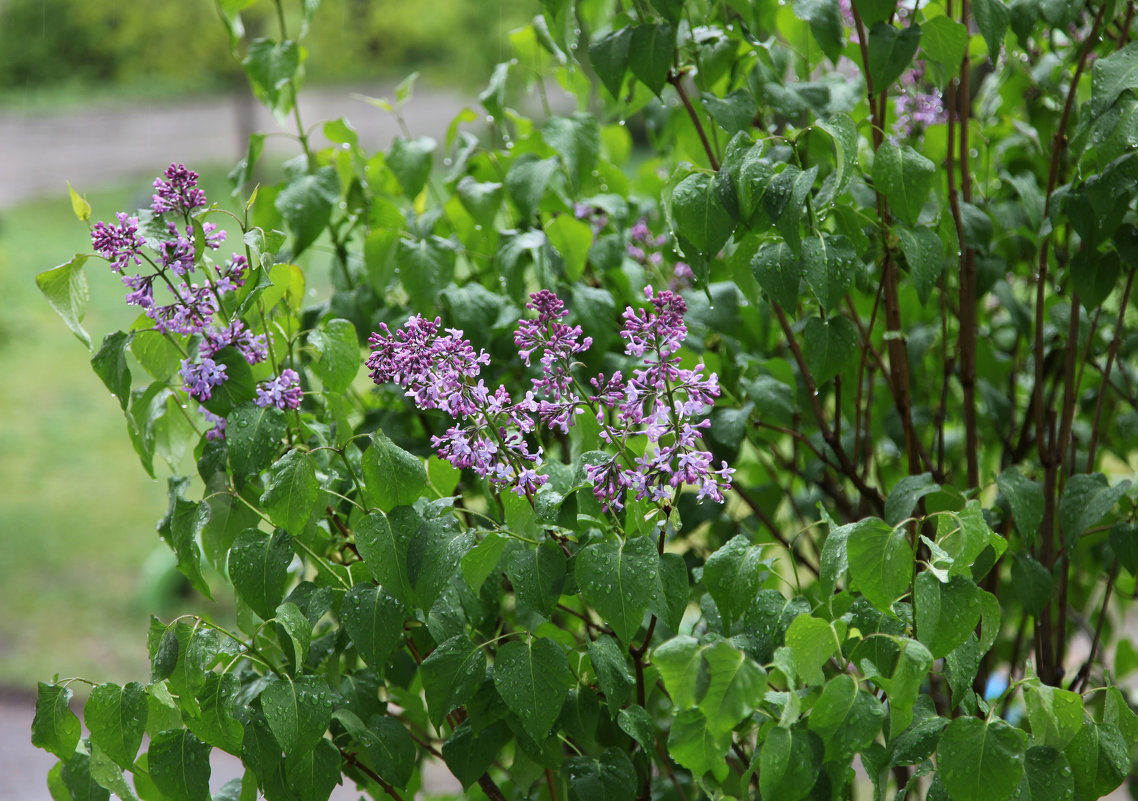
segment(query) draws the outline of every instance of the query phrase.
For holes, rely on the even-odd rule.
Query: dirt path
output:
[[[68,180],[76,189],[89,189],[111,181],[152,177],[173,162],[234,164],[245,152],[247,131],[285,132],[265,109],[233,96],[194,100],[167,106],[112,106],[58,114],[45,113],[25,114],[16,109],[0,110],[0,210],[36,196],[65,193]],[[359,132],[361,144],[368,150],[383,148],[400,132],[393,115],[366,102],[360,95],[393,98],[393,86],[379,85],[371,87],[311,90],[301,96],[301,115],[306,127],[345,116]],[[403,110],[412,133],[442,138],[450,121],[470,101],[455,92],[435,91],[417,93]],[[295,154],[296,144],[283,137],[268,137],[266,148]]]

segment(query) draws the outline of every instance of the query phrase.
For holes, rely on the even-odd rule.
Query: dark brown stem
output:
[[[360,771],[378,784],[389,795],[396,801],[405,801],[399,793],[394,787],[357,759],[356,755],[340,748],[340,753],[343,760]]]
[[[1068,688],[1080,693],[1085,691],[1089,681],[1090,671],[1096,657],[1101,640],[1102,629],[1106,618],[1107,609],[1119,570],[1119,561],[1115,558],[1107,582],[1088,657],[1070,684]]]
[[[772,302],[772,307],[784,332],[788,344],[802,375],[813,414],[822,434],[824,440],[834,452],[839,461],[841,472],[850,479],[865,499],[880,512],[884,507],[884,500],[878,491],[867,484],[858,473],[855,465],[851,463],[840,441],[834,436],[834,432],[827,421],[819,399],[816,384],[784,312],[778,304]]]
[[[492,801],[507,801],[505,796],[488,774],[484,774],[478,779],[478,783],[485,795]]]
[[[557,801],[558,797],[556,790],[555,782],[552,771],[548,767],[545,771],[545,776],[550,798],[550,801]]]
[[[681,100],[696,130],[707,156],[712,169],[718,171],[720,166],[717,158],[698,115],[683,86],[683,73],[671,72],[668,77],[668,83],[673,86]]]

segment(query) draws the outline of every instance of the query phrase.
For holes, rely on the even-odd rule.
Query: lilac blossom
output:
[[[95,223],[91,234],[93,247],[97,253],[111,263],[112,270],[121,274],[128,268],[131,261],[140,266],[142,262],[141,251],[146,241],[138,232],[139,221],[137,217],[128,216],[125,212],[120,212],[115,215],[119,223],[115,225],[99,221]]]
[[[257,406],[263,407],[274,406],[283,410],[294,410],[299,408],[301,403],[303,394],[300,384],[300,378],[297,372],[286,367],[278,376],[259,385],[256,390],[257,396],[254,402]]]
[[[894,109],[896,117],[893,126],[894,134],[909,138],[916,131],[945,121],[945,108],[940,91],[933,87],[927,87],[922,81],[925,70],[925,62],[918,60],[913,67],[905,71],[901,76],[898,83],[899,88],[894,97]]]
[[[440,456],[459,468],[470,468],[499,488],[508,488],[520,495],[531,495],[549,478],[536,472],[542,461],[542,449],[532,450],[524,435],[534,430],[533,414],[538,408],[531,391],[516,404],[503,386],[490,391],[479,376],[482,366],[490,361],[485,351],[477,353],[459,330],[449,329],[440,333],[441,319],[431,321],[416,315],[393,335],[386,325],[381,325],[382,334],[374,332],[369,340],[372,352],[366,363],[376,384],[395,382],[421,409],[441,409],[458,421],[441,436],[432,437],[432,443]]]
[[[625,353],[637,362],[627,379],[620,371],[590,379],[591,392],[573,378],[578,356],[593,344],[578,327],[565,324],[565,304],[547,289],[533,294],[527,307],[538,316],[520,321],[514,339],[524,363],[542,370],[523,399],[514,402],[503,386],[490,391],[478,375],[489,356],[475,352],[459,330],[440,331],[441,321],[414,317],[394,334],[385,326],[371,337],[372,354],[367,361],[375,384],[397,383],[419,408],[446,410],[457,422],[431,441],[440,456],[459,468],[470,468],[497,486],[529,497],[549,479],[537,471],[542,462],[542,448],[532,449],[525,437],[536,429],[535,417],[548,428],[566,433],[577,415],[590,408],[601,427],[601,438],[618,451],[602,462],[585,466],[595,495],[606,509],[622,509],[629,491],[637,498],[669,503],[685,484],[695,488],[699,498],[722,502],[733,472],[724,461],[715,469],[711,455],[703,446],[703,434],[711,423],[702,416],[720,394],[716,374],[705,375],[705,366],[683,367],[678,353],[688,332],[683,317],[687,307],[682,297],[668,290],[655,295],[650,287],[645,291],[651,310],[626,308],[621,336],[626,340]],[[645,438],[644,447],[633,442],[637,437]]]
[[[188,359],[182,359],[180,373],[187,393],[201,403],[211,399],[213,389],[226,381],[227,377],[227,365],[219,364],[209,357],[202,357],[198,362]]]
[[[128,305],[140,307],[159,333],[202,337],[196,356],[182,360],[180,372],[186,394],[202,403],[210,399],[215,389],[228,379],[227,367],[215,357],[223,348],[234,347],[249,364],[256,364],[268,358],[267,337],[251,333],[240,319],[218,320],[223,298],[245,284],[249,265],[245,255],[232,255],[224,266],[196,272],[203,254],[198,251],[198,235],[204,250],[218,250],[227,234],[213,222],[201,222],[196,232],[192,214],[207,203],[205,193],[197,187],[198,175],[181,164],[172,164],[156,182],[151,211],[156,216],[154,231],[163,231],[162,214],[173,213],[182,217],[177,221],[164,220],[165,232],[149,243],[139,230],[139,218],[119,212],[116,223],[97,222],[92,229],[92,243],[96,252],[111,263],[112,270],[122,276]],[[299,377],[292,371],[286,371],[257,390],[268,402],[293,408],[300,403]],[[213,427],[206,435],[212,439],[225,438],[224,419],[200,409]],[[134,275],[127,272],[132,265],[148,268]]]
[[[626,246],[626,254],[635,261],[646,267],[659,267],[663,261],[662,249],[668,240],[666,235],[653,236],[645,217],[641,217],[630,229],[630,241]]]
[[[157,191],[152,197],[152,209],[155,213],[176,212],[187,214],[194,209],[206,205],[206,196],[203,190],[197,188],[198,174],[185,168],[183,164],[171,164],[164,173],[164,178],[157,178],[153,185]]]

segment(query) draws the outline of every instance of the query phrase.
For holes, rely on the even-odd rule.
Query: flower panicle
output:
[[[669,501],[685,484],[696,489],[699,498],[722,502],[734,471],[724,462],[716,469],[702,439],[710,421],[700,418],[720,394],[716,374],[705,375],[705,365],[683,368],[678,353],[687,335],[684,298],[670,290],[654,293],[650,287],[644,290],[651,310],[627,308],[622,316],[626,355],[637,364],[626,377],[621,371],[594,376],[586,385],[577,383],[573,372],[592,343],[579,326],[567,325],[565,303],[548,289],[533,293],[526,307],[537,316],[519,321],[514,338],[524,365],[540,369],[523,399],[514,401],[504,387],[489,390],[479,374],[490,358],[484,351],[476,352],[460,330],[441,328],[441,320],[414,316],[394,333],[385,324],[371,336],[368,366],[375,384],[396,383],[420,409],[442,409],[457,422],[431,441],[439,456],[460,469],[470,468],[499,488],[531,497],[549,478],[541,474],[542,448],[531,448],[526,439],[539,425],[566,434],[578,415],[591,410],[600,426],[601,439],[618,450],[608,460],[585,466],[595,496],[607,510],[623,509],[628,494],[655,502]],[[631,447],[638,436],[646,441],[645,448]]]

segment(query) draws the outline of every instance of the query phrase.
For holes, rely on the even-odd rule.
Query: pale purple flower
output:
[[[268,355],[266,337],[262,335],[255,335],[247,329],[242,321],[239,319],[222,328],[205,331],[205,338],[201,350],[202,354],[211,356],[228,346],[233,346],[238,350],[249,364],[257,364],[266,359]]]
[[[145,243],[145,238],[138,233],[139,219],[128,215],[124,212],[120,212],[115,215],[119,224],[110,224],[100,221],[95,223],[91,234],[93,249],[105,259],[111,262],[111,266],[114,271],[121,274],[129,265],[132,260],[136,266],[142,264],[141,251]]]
[[[280,375],[268,381],[262,383],[256,388],[257,396],[254,402],[257,406],[264,407],[273,406],[285,410],[294,410],[299,408],[301,403],[303,394],[299,383],[300,379],[298,372],[288,368],[281,370]]]
[[[212,440],[224,440],[226,437],[226,418],[222,416],[214,414],[204,407],[199,410],[206,420],[214,426],[205,434],[206,438]]]
[[[195,363],[190,359],[182,359],[180,373],[183,380],[185,389],[190,396],[201,402],[209,400],[212,396],[212,390],[227,380],[227,366],[223,364],[217,364],[211,357],[203,357],[200,361]]]
[[[152,210],[156,213],[175,211],[187,214],[195,208],[206,205],[206,196],[203,190],[197,188],[198,174],[185,168],[183,164],[171,164],[164,173],[164,178],[157,178],[153,185],[157,191],[152,197]]]

